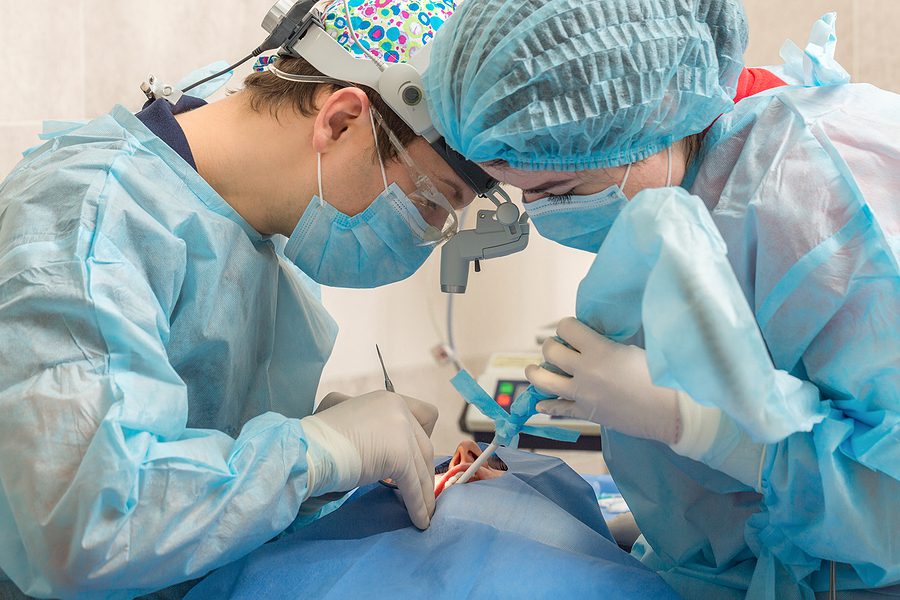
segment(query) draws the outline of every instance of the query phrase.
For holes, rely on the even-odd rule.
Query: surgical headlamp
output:
[[[476,272],[480,270],[480,260],[508,255],[523,250],[527,246],[530,227],[526,218],[496,181],[477,165],[452,149],[435,129],[429,115],[421,75],[429,67],[430,47],[426,44],[405,63],[386,63],[367,51],[368,60],[357,59],[325,31],[321,13],[316,7],[320,0],[278,0],[263,19],[262,26],[269,34],[265,41],[248,56],[224,70],[178,91],[151,79],[141,87],[149,99],[164,97],[174,104],[183,93],[219,76],[264,52],[279,49],[279,54],[305,59],[328,79],[366,86],[378,92],[386,104],[419,136],[425,139],[462,180],[478,195],[489,199],[495,206],[495,210],[479,210],[475,229],[460,232],[450,236],[442,249],[441,274],[441,290],[448,293],[465,293],[470,262],[475,261]]]
[[[501,203],[509,200],[492,178],[479,167],[449,147],[434,127],[429,116],[421,75],[429,64],[430,46],[426,44],[406,63],[387,63],[368,52],[369,60],[357,59],[325,31],[321,12],[315,7],[319,2],[312,0],[279,0],[264,18],[262,27],[272,35],[292,29],[280,47],[281,54],[304,59],[329,78],[366,86],[377,91],[386,104],[419,136],[424,138],[477,194],[487,197],[499,195]],[[352,35],[352,24],[348,24]]]

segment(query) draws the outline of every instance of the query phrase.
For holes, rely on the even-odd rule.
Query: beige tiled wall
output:
[[[173,83],[193,69],[220,59],[232,61],[247,54],[263,40],[265,33],[259,24],[274,0],[155,0],[151,1],[123,0],[83,0],[86,17],[84,22],[85,42],[83,50],[87,71],[85,82],[85,108],[89,116],[107,111],[112,102],[124,102],[133,107],[143,100],[136,86],[151,72]]]
[[[747,64],[758,65],[779,63],[778,50],[783,40],[790,38],[802,46],[812,22],[826,12],[837,11],[838,38],[837,59],[851,74],[854,81],[870,83],[885,89],[900,93],[900,53],[897,49],[896,33],[900,25],[900,0],[765,0],[744,0],[750,26],[750,41],[746,56]]]
[[[861,81],[866,81],[887,89],[900,93],[900,50],[898,50],[898,28],[900,28],[900,0],[857,0],[855,6],[857,26],[854,32],[858,41],[856,48],[857,61],[854,66],[854,75]]]
[[[69,118],[90,118],[107,111],[117,102],[136,111],[144,100],[138,86],[151,72],[165,80],[173,82],[195,68],[219,59],[235,59],[246,54],[264,39],[260,23],[273,0],[0,0],[0,50],[4,59],[0,62],[0,177],[4,176],[20,158],[20,152],[38,141],[36,136],[44,119]]]
[[[33,143],[43,118],[88,118],[106,111],[117,102],[136,109],[143,100],[137,86],[150,71],[167,80],[175,80],[193,68],[217,59],[238,57],[261,40],[260,21],[273,0],[0,0],[0,108],[0,176],[6,174],[18,159],[20,151]],[[900,21],[900,0],[745,0],[745,5],[752,31],[746,61],[755,65],[778,63],[778,48],[787,37],[803,44],[813,21],[826,11],[837,10],[839,34],[838,58],[858,81],[866,81],[900,93],[900,57],[895,39]]]
[[[851,74],[855,74],[855,35],[856,17],[854,7],[858,0],[745,0],[744,4],[750,26],[750,41],[745,57],[747,65],[756,66],[781,63],[778,52],[785,39],[791,39],[801,47],[805,44],[812,24],[825,13],[835,11],[838,15],[837,23],[838,35],[837,59]],[[867,4],[869,0],[862,0]]]

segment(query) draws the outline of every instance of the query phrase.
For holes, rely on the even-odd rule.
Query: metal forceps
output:
[[[395,392],[393,384],[388,375],[383,358],[378,345],[376,343],[376,350],[383,373],[384,377],[384,381],[385,389],[390,392]]]

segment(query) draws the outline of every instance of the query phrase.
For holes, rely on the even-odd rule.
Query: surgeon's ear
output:
[[[316,152],[325,153],[332,149],[342,141],[357,139],[363,139],[370,144],[371,128],[369,113],[369,99],[361,89],[354,87],[348,87],[335,91],[323,99],[313,127],[313,147]]]

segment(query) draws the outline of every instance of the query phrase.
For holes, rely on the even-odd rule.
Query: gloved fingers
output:
[[[584,352],[589,349],[598,345],[609,344],[616,344],[613,341],[598,333],[574,317],[567,317],[559,322],[557,329],[557,335],[572,347],[580,352]]]
[[[408,470],[394,480],[397,485],[405,507],[414,526],[422,530],[426,529],[430,523],[430,518],[429,511],[425,503],[425,498],[419,476],[416,469],[413,465],[414,459],[410,457]],[[431,495],[433,499],[433,488]]]
[[[581,356],[579,352],[568,347],[554,338],[547,338],[542,345],[542,352],[546,361],[551,364],[570,374],[574,372]]]
[[[426,528],[434,509],[434,456],[433,446],[429,437],[419,420],[421,418],[426,419],[426,424],[433,428],[437,412],[436,407],[412,398],[397,395],[406,403],[407,410],[406,415],[407,424],[404,431],[398,433],[407,437],[406,455],[409,460],[406,466],[407,470],[412,469],[420,489],[415,501],[424,503],[426,517],[425,526]],[[422,528],[414,519],[416,526]],[[414,512],[409,512],[412,519]]]
[[[402,396],[412,414],[421,426],[425,433],[430,438],[439,415],[438,408],[433,404],[410,397]]]
[[[430,439],[422,428],[418,427],[413,424],[416,444],[422,460],[417,462],[417,466],[425,500],[426,507],[429,518],[433,515],[435,506],[434,487],[434,455],[433,446]]]
[[[349,395],[338,392],[331,392],[324,397],[316,408],[313,414],[317,414],[341,403],[351,398]]]
[[[575,401],[560,399],[546,400],[537,403],[536,407],[539,412],[547,415],[572,418],[582,418],[578,413],[578,405]]]
[[[403,466],[393,477],[397,485],[405,506],[412,522],[416,527],[423,530],[427,528],[430,523],[430,517],[434,510],[433,469],[427,485],[423,476],[425,470],[423,458],[415,443],[411,443],[408,448],[406,460],[402,462]],[[430,506],[427,499],[431,496]]]
[[[572,385],[573,378],[556,374],[536,365],[528,365],[525,370],[525,375],[529,382],[542,392],[550,395],[561,396],[568,396]]]

